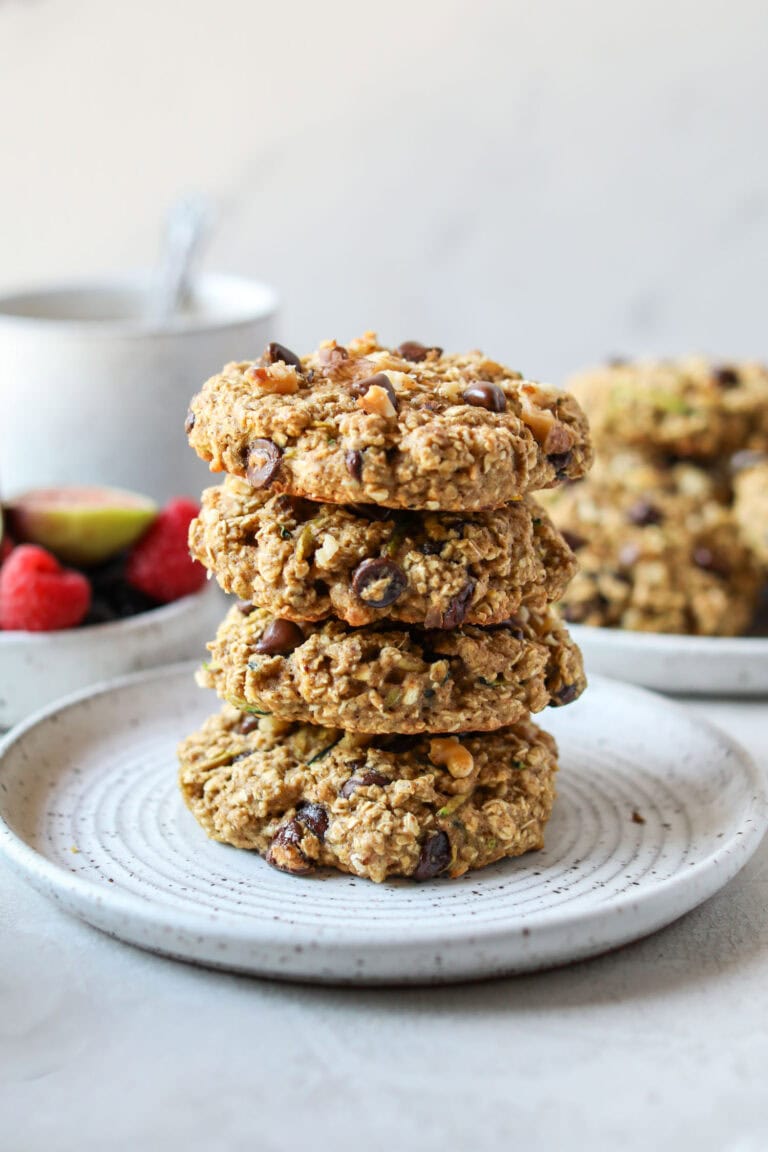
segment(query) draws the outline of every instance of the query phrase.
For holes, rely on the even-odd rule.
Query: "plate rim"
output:
[[[319,925],[307,926],[274,919],[267,921],[246,917],[236,920],[229,913],[202,909],[192,913],[158,905],[139,895],[113,888],[103,893],[90,881],[69,872],[40,853],[11,828],[0,809],[0,857],[31,886],[60,902],[68,896],[80,908],[105,908],[141,927],[167,927],[170,918],[177,933],[199,935],[202,927],[215,930],[216,940],[261,947],[290,943],[311,949],[321,943],[323,949],[402,950],[403,941],[393,938],[391,925],[371,924],[362,932]],[[639,893],[625,892],[612,899],[606,913],[617,920],[627,912],[639,912],[655,901],[673,901],[676,911],[661,919],[660,927],[697,906],[727,884],[743,867],[758,848],[768,827],[768,773],[735,738],[704,717],[694,716],[681,704],[649,689],[597,674],[590,682],[631,697],[651,698],[652,703],[703,729],[736,758],[752,787],[740,832],[699,861]],[[564,911],[556,908],[530,914],[517,923],[501,923],[475,928],[461,917],[444,921],[415,919],[408,932],[408,943],[414,947],[448,946],[479,938],[491,944],[523,935],[532,937],[603,921],[607,908],[596,904],[590,908]],[[33,713],[0,740],[0,778],[6,753],[33,729],[55,715],[75,708],[85,701],[132,686],[193,673],[200,661],[185,660],[103,681],[64,696]],[[683,909],[674,898],[683,892]],[[697,892],[695,899],[688,901],[691,891]],[[324,882],[319,877],[308,882]],[[705,876],[711,882],[700,884]]]
[[[647,651],[658,650],[664,654],[673,652],[677,656],[723,656],[727,646],[727,655],[756,657],[768,655],[768,636],[709,636],[669,633],[660,633],[626,629],[601,627],[583,624],[568,624],[575,643],[601,645],[606,648],[617,649],[627,644],[634,645]],[[624,683],[609,677],[602,677],[618,683]]]

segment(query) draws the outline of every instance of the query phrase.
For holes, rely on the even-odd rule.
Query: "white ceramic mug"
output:
[[[163,501],[176,494],[197,497],[211,475],[188,446],[183,428],[189,400],[205,380],[227,361],[257,357],[275,335],[276,295],[267,285],[233,276],[204,274],[194,283],[187,309],[162,327],[142,319],[150,278],[139,275],[100,282],[87,282],[16,293],[0,298],[0,490],[5,498],[31,488],[73,484],[125,486]]]

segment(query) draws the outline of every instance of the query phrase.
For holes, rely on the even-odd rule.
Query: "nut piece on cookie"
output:
[[[461,744],[456,736],[435,738],[430,741],[429,752],[429,758],[434,765],[446,767],[452,776],[456,779],[462,779],[471,775],[473,770],[474,764],[472,756],[468,749]]]

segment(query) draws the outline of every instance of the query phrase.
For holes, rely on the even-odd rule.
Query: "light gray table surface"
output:
[[[703,1152],[766,1152],[768,1134],[768,838],[742,874],[708,903],[657,935],[600,959],[543,974],[488,983],[419,990],[357,990],[284,985],[202,970],[138,951],[71,919],[0,865],[0,1152],[201,1152],[205,1150],[374,1152],[521,1149],[660,1150]],[[768,703],[700,702],[691,705],[737,737],[768,768]]]

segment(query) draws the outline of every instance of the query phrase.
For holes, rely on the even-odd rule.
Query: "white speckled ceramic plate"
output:
[[[709,637],[635,632],[578,625],[570,625],[571,634],[583,651],[587,672],[612,677],[657,690],[682,694],[733,696],[768,696],[768,638],[762,636],[730,637]]]
[[[14,867],[66,909],[116,937],[170,956],[267,976],[351,983],[447,981],[520,972],[577,960],[631,941],[667,924],[714,893],[735,874],[758,845],[766,820],[765,782],[745,752],[722,734],[675,705],[633,687],[597,679],[579,703],[540,717],[561,743],[559,794],[544,850],[452,881],[440,880],[420,885],[405,880],[379,885],[334,873],[297,879],[271,869],[258,856],[210,842],[184,807],[175,785],[174,745],[216,707],[214,696],[196,689],[189,664],[132,677],[61,703],[10,734],[0,748],[0,850]]]

